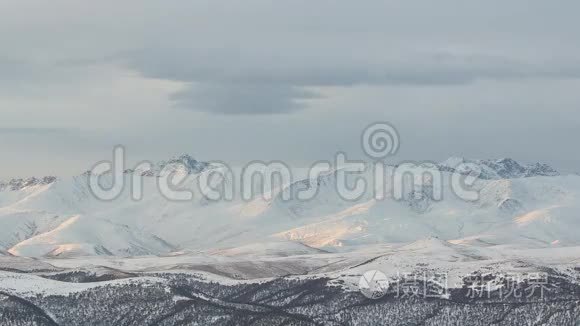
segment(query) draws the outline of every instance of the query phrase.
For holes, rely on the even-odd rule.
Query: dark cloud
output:
[[[219,114],[274,114],[291,112],[306,107],[302,100],[318,98],[319,94],[293,86],[272,84],[251,84],[247,83],[231,84],[221,83],[223,84],[206,84],[190,87],[171,96],[177,107],[194,110]]]
[[[392,53],[380,59],[356,59],[343,53],[328,54],[329,60],[321,60],[320,56],[313,56],[267,51],[242,54],[239,49],[235,54],[227,50],[211,51],[168,47],[163,49],[125,53],[121,59],[130,67],[149,77],[185,82],[194,85],[172,96],[178,106],[218,114],[272,114],[293,111],[307,107],[305,103],[297,100],[315,98],[316,94],[309,92],[308,88],[319,87],[371,85],[376,86],[452,86],[469,84],[479,80],[508,80],[538,78],[580,78],[580,65],[573,62],[552,64],[530,63],[523,60],[482,54],[457,54],[441,52],[427,53]]]

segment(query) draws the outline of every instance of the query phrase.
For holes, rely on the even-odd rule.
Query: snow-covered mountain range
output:
[[[312,180],[302,180],[286,186],[269,199],[258,196],[250,201],[209,201],[197,191],[192,202],[175,202],[167,199],[157,191],[155,178],[166,166],[192,176],[185,186],[195,191],[194,180],[205,173],[211,173],[213,166],[185,155],[153,165],[148,171],[125,170],[127,179],[135,173],[144,176],[144,199],[133,201],[128,190],[111,202],[98,201],[89,190],[87,174],[69,178],[34,178],[0,183],[0,254],[36,257],[58,257],[96,255],[121,256],[156,255],[184,252],[225,252],[274,251],[282,255],[297,253],[342,252],[380,244],[409,243],[430,237],[465,245],[509,245],[536,248],[580,245],[577,229],[580,225],[580,176],[560,174],[549,166],[542,164],[523,165],[511,159],[492,160],[470,160],[452,158],[435,166],[446,175],[471,172],[454,170],[459,163],[470,162],[480,166],[482,173],[475,185],[480,195],[479,201],[471,202],[458,199],[447,182],[443,186],[443,200],[434,200],[424,193],[413,192],[402,200],[396,200],[389,194],[381,201],[367,194],[355,201],[344,200],[336,192],[336,175],[331,173]],[[309,188],[315,182],[319,193],[312,199],[304,201],[296,199],[282,200],[282,193],[298,187]]]

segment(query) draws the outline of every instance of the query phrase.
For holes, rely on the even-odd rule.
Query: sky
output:
[[[219,160],[239,165],[252,160],[281,160],[293,165],[309,165],[315,161],[332,158],[337,151],[343,151],[353,158],[365,158],[360,147],[360,134],[372,122],[387,121],[398,129],[401,141],[399,152],[389,160],[443,160],[448,157],[491,158],[511,157],[524,162],[544,162],[564,171],[580,171],[580,152],[576,143],[580,136],[580,26],[578,1],[500,0],[480,1],[371,1],[219,1],[67,1],[0,1],[0,126],[1,178],[77,174],[102,160],[111,159],[114,145],[125,145],[129,161],[162,160],[185,152],[201,160]]]

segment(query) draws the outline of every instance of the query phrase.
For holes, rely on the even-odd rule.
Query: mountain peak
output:
[[[541,176],[555,176],[559,175],[559,172],[550,166],[544,163],[522,164],[511,158],[507,158],[480,160],[473,160],[460,157],[450,157],[450,158],[442,162],[438,165],[441,171],[456,172],[464,174],[469,174],[475,172],[470,169],[465,167],[462,167],[461,171],[457,170],[458,166],[463,163],[469,163],[477,165],[480,171],[479,176],[482,179],[504,179],[519,178]]]
[[[22,178],[12,179],[6,182],[0,181],[0,191],[6,190],[17,191],[28,187],[40,185],[46,185],[56,182],[57,178],[53,176],[44,176],[46,177],[35,178],[37,177]]]
[[[493,163],[497,164],[514,168],[519,169],[519,168],[523,168],[521,164],[515,160],[511,158],[500,158],[502,159],[498,159]]]
[[[167,161],[162,161],[156,164],[159,170],[164,169],[169,166],[176,169],[184,168],[188,174],[194,174],[199,173],[206,169],[210,164],[206,162],[202,162],[195,159],[189,154],[182,154],[172,158]]]
[[[528,170],[525,172],[531,176],[556,176],[560,174],[559,172],[549,165],[542,163],[535,163],[527,166]]]

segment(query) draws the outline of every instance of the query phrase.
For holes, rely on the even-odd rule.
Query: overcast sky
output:
[[[542,161],[561,169],[580,171],[580,41],[580,1],[503,0],[499,1],[301,1],[108,1],[18,1],[0,0],[0,178],[46,174],[71,175],[88,169],[94,162],[110,158],[114,144],[125,144],[130,160],[158,160],[186,152],[202,160],[221,160],[237,164],[256,159],[280,159],[297,165],[330,158],[339,150],[360,158],[359,138],[364,127],[375,121],[388,121],[398,128],[402,144],[395,160],[442,160],[452,155],[479,158],[512,157],[525,162]]]

